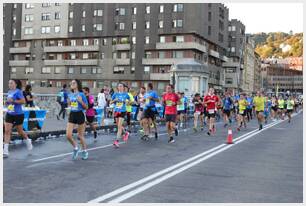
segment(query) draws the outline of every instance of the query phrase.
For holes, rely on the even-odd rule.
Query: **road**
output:
[[[31,155],[28,155],[24,145],[12,146],[9,159],[4,159],[4,203],[17,203],[21,202],[32,203],[44,202],[57,203],[89,202],[162,203],[190,202],[195,203],[214,203],[233,202],[238,203],[275,202],[279,203],[290,202],[299,203],[303,201],[303,165],[302,112],[294,117],[290,125],[287,121],[269,122],[262,131],[258,131],[255,119],[249,123],[247,128],[239,132],[233,131],[235,144],[229,145],[225,143],[227,132],[221,121],[217,126],[216,135],[210,136],[203,132],[193,133],[190,128],[186,132],[181,131],[174,144],[168,144],[164,126],[160,128],[161,135],[159,140],[141,141],[137,135],[133,134],[127,144],[122,143],[120,149],[115,149],[111,146],[113,135],[99,135],[99,140],[95,143],[89,134],[87,141],[90,149],[88,160],[71,161],[71,147],[63,137],[61,138],[37,142]]]

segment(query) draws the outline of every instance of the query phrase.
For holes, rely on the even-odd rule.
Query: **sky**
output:
[[[303,3],[224,3],[229,9],[229,19],[238,19],[246,25],[246,33],[271,32],[277,32],[279,31],[289,33],[290,29],[295,33],[303,32]]]

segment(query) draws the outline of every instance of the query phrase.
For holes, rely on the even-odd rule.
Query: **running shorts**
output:
[[[80,125],[85,123],[85,116],[83,112],[84,111],[79,111],[77,112],[70,112],[68,122],[71,123]]]
[[[174,114],[166,114],[165,116],[166,122],[174,122],[175,124],[176,120],[176,115]]]
[[[15,126],[22,125],[24,120],[24,114],[14,115],[9,114],[7,113],[5,118],[5,122],[8,123],[10,123],[14,125]]]
[[[115,112],[114,117],[117,118],[125,118],[126,114],[126,112]]]
[[[94,122],[95,116],[87,116],[86,114],[86,121],[91,124],[92,123]]]

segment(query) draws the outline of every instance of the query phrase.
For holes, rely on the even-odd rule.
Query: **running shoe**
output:
[[[141,138],[141,140],[147,141],[149,138],[147,135],[143,135]]]
[[[224,128],[225,128],[229,125],[227,124],[228,123],[224,124]]]
[[[119,142],[120,141],[116,140],[113,142],[113,145],[115,148],[119,148]]]
[[[170,137],[168,141],[168,143],[174,143],[175,141],[173,137]]]
[[[237,127],[237,131],[240,131],[241,130],[240,127]]]
[[[8,158],[9,156],[9,154],[8,147],[4,147],[3,150],[3,158]]]
[[[263,128],[262,124],[259,125],[259,130],[262,130]]]
[[[232,123],[232,119],[229,119],[229,123]]]
[[[211,134],[211,131],[210,129],[207,133],[210,137]]]
[[[196,132],[197,132],[197,128],[193,127],[193,131]]]
[[[139,133],[143,135],[144,133],[144,131],[142,127],[139,131]]]
[[[175,136],[178,136],[178,130],[179,129],[175,128]]]
[[[159,133],[155,132],[155,140],[159,139],[158,138],[158,134]]]
[[[75,160],[76,160],[79,152],[80,152],[79,148],[73,150],[73,154],[72,159]]]
[[[180,128],[183,128],[183,123],[180,123]]]
[[[130,132],[129,134],[128,130],[124,135],[123,137],[123,141],[127,142],[129,137]]]
[[[33,149],[32,140],[28,138],[26,141],[26,145],[28,150],[31,151]]]
[[[244,128],[247,128],[246,122],[244,122]]]
[[[59,119],[60,121],[59,115],[56,116],[58,121]]]
[[[98,138],[97,137],[97,133],[98,132],[94,131],[94,139]]]
[[[82,158],[83,160],[87,160],[88,158],[88,152],[86,151],[82,151]]]
[[[204,127],[201,127],[201,131],[205,130],[204,129]]]

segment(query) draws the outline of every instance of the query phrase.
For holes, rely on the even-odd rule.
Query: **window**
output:
[[[44,21],[50,20],[51,13],[42,13],[41,20]]]
[[[165,36],[160,36],[160,43],[165,43]]]
[[[16,73],[16,68],[14,67],[11,68],[11,73]]]
[[[224,29],[224,23],[221,21],[219,21],[219,29],[223,31]]]
[[[41,87],[47,87],[47,81],[41,81],[40,86]]]
[[[150,72],[150,66],[144,66],[144,72],[145,74],[149,74]]]
[[[150,41],[149,36],[146,36],[145,39],[145,44],[149,44]]]
[[[102,24],[95,24],[93,25],[94,31],[102,31]]]
[[[161,21],[163,20],[159,21],[159,28],[163,28],[163,21]]]
[[[73,11],[70,11],[69,14],[69,19],[72,19],[73,17]]]
[[[15,9],[17,8],[17,4],[15,3],[13,6],[14,10]]]
[[[159,51],[158,53],[158,57],[161,58],[165,58],[165,52],[163,51]]]
[[[116,74],[124,74],[124,67],[120,67],[116,66],[114,67],[113,68],[113,73]]]
[[[121,16],[125,15],[125,8],[116,8],[116,15],[120,15]]]
[[[148,51],[147,52],[146,50],[145,55],[146,60],[148,58],[152,58],[152,52]]]
[[[49,34],[50,32],[50,27],[41,27],[41,33],[44,34]]]
[[[172,27],[175,28],[179,27],[183,27],[183,20],[173,20],[172,23]]]
[[[211,26],[208,26],[208,35],[211,35]]]
[[[135,59],[135,52],[132,52],[132,57],[130,58]]]
[[[103,16],[103,10],[94,10],[94,16]]]
[[[125,23],[120,23],[119,25],[119,29],[122,30],[126,29],[125,28]]]
[[[136,28],[136,22],[132,22],[132,29],[135,30]]]
[[[25,15],[25,22],[32,22],[34,19],[34,15],[30,14],[26,14],[28,15]]]
[[[88,53],[83,53],[83,59],[88,59]]]
[[[34,8],[34,4],[28,3],[26,3],[25,6],[26,9],[29,9]]]
[[[16,34],[16,28],[13,28],[13,36],[17,35]]]
[[[145,29],[149,29],[150,27],[150,23],[151,22],[147,21],[145,23]]]
[[[118,58],[117,57],[117,53],[115,52],[113,52],[112,57],[114,59]]]
[[[59,81],[56,82],[56,87],[60,88],[62,85],[63,84]]]
[[[55,12],[55,19],[57,20],[61,18],[60,12]]]
[[[105,55],[103,51],[101,54],[101,59],[104,59],[105,57]]]
[[[68,28],[68,32],[70,33],[73,32],[73,26],[71,24]]]
[[[134,35],[132,38],[132,44],[136,44],[136,37]]]
[[[184,36],[176,36],[176,42],[184,42]]]
[[[73,74],[74,72],[74,68],[73,67],[69,67],[68,70],[68,74]]]
[[[89,44],[89,43],[88,39],[83,39],[83,46],[88,46]]]
[[[86,11],[82,11],[82,18],[85,18],[86,16]]]
[[[220,42],[223,42],[223,35],[220,33],[219,32],[218,39]]]
[[[137,14],[137,7],[133,7],[132,9],[132,13],[133,15]]]
[[[55,3],[55,6],[60,6],[60,3]]]
[[[102,69],[100,68],[98,68],[97,71],[98,74],[101,74],[102,73]]]
[[[61,67],[55,67],[54,73],[57,74],[61,73],[62,69]]]
[[[226,78],[225,81],[226,84],[233,84],[233,79],[231,78]]]
[[[232,31],[236,31],[236,27],[234,26],[232,26]]]
[[[50,7],[51,5],[51,3],[42,3],[42,7]]]
[[[24,31],[25,36],[26,35],[31,34],[33,34],[33,28],[31,27],[26,27]]]
[[[87,72],[87,68],[81,68],[81,74],[86,74]]]
[[[60,33],[60,26],[56,26],[54,27],[55,33]]]
[[[208,12],[208,21],[211,21],[212,19],[212,13],[210,12]]]
[[[229,26],[228,27],[228,31],[231,31],[231,28],[233,27]]]
[[[26,67],[25,70],[25,74],[32,74],[34,72],[34,68],[30,67]]]
[[[76,40],[70,40],[70,46],[76,46]]]
[[[70,58],[71,59],[73,60],[76,59],[76,54],[75,53],[71,53],[69,54]]]
[[[164,13],[164,5],[160,5],[159,10],[160,13]]]
[[[42,67],[42,73],[44,74],[51,73],[51,68],[49,67]]]
[[[16,20],[16,15],[13,15],[13,21],[15,24]]]
[[[131,74],[134,74],[135,72],[135,67],[131,67]],[[132,82],[135,83],[137,82]],[[137,87],[137,86],[136,85],[136,87]]]
[[[94,45],[99,45],[99,39],[94,39]]]
[[[103,44],[104,46],[107,45],[107,39],[105,37],[103,40]]]
[[[235,47],[232,47],[231,50],[231,52],[235,52]]]
[[[85,24],[81,25],[81,31],[84,32],[85,30]]]
[[[150,14],[150,6],[146,6],[146,14]]]
[[[173,58],[183,58],[183,51],[173,51],[173,52],[172,55],[173,53]]]
[[[183,4],[174,4],[173,8],[173,12],[183,12]]]
[[[98,68],[94,67],[92,68],[92,72],[90,73],[95,74],[97,73],[97,69]]]

